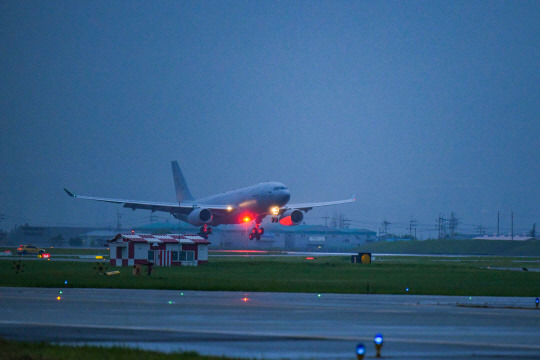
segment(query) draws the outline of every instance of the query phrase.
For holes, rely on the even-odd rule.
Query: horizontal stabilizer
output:
[[[65,188],[64,187],[64,191],[71,197],[76,197],[76,195],[75,195]]]

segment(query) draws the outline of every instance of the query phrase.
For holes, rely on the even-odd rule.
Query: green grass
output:
[[[21,342],[11,341],[0,339],[0,359],[7,360],[54,360],[58,359],[67,360],[127,360],[139,359],[150,360],[219,360],[234,359],[230,358],[209,356],[201,356],[194,352],[176,353],[162,353],[151,351],[140,350],[124,347],[115,347],[79,346],[55,345],[44,343]]]
[[[13,261],[0,261],[0,286],[64,287],[64,281],[68,280],[68,287],[166,289],[224,291],[304,292],[317,293],[358,293],[403,294],[408,286],[410,294],[479,296],[538,296],[540,285],[540,272],[524,271],[488,270],[487,267],[540,267],[540,262],[535,258],[467,258],[459,260],[450,258],[387,257],[368,265],[351,264],[349,257],[326,257],[310,260],[300,257],[278,257],[264,258],[236,257],[211,258],[208,264],[197,267],[155,267],[152,276],[133,276],[131,267],[108,267],[108,270],[120,270],[120,275],[111,276],[97,275],[96,263],[53,261],[22,261],[25,270],[16,274]]]
[[[518,241],[492,240],[427,240],[425,241],[400,241],[394,242],[390,241],[370,243],[360,246],[357,250],[365,252],[382,253],[409,254],[435,254],[458,255],[468,254],[474,255],[513,256],[540,256],[540,240]]]
[[[540,240],[519,241],[473,240],[427,240],[425,241],[400,241],[394,242],[390,241],[370,243],[365,244],[357,248],[358,251],[378,253],[413,254],[431,254],[464,255],[462,254],[477,255],[508,256],[540,256]],[[108,255],[108,250],[105,248],[96,249],[80,248],[43,248],[53,256],[66,255]],[[0,251],[9,250],[16,255],[16,247],[0,247]]]
[[[64,255],[104,255],[109,256],[109,250],[105,247],[97,249],[91,248],[64,248],[44,247],[40,247],[45,251],[53,256]],[[0,247],[0,251],[7,251],[7,250],[11,251],[13,255],[17,255],[17,246],[10,246],[8,247]],[[29,253],[28,257],[35,256],[35,255]]]

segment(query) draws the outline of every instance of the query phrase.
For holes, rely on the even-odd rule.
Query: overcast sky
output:
[[[1,228],[7,230],[19,223],[90,225],[116,224],[118,210],[126,227],[150,222],[150,212],[126,210],[117,205],[79,201],[66,197],[63,187],[80,194],[140,200],[175,201],[170,162],[178,159],[193,194],[200,197],[268,180],[283,181],[291,190],[291,202],[321,201],[347,198],[356,193],[357,203],[308,212],[306,222],[323,224],[325,214],[342,213],[354,221],[352,226],[377,230],[384,219],[392,223],[390,230],[402,234],[412,218],[427,228],[434,228],[439,214],[457,213],[463,231],[482,225],[495,229],[499,210],[502,227],[510,227],[510,211],[514,211],[516,229],[529,230],[540,218],[540,1],[206,1],[5,1],[0,2],[0,198]],[[157,214],[160,220],[173,218],[166,214]]]

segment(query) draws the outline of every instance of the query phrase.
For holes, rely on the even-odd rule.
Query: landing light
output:
[[[274,215],[278,215],[280,210],[281,209],[277,206],[275,206],[271,208],[271,213]]]
[[[233,210],[233,207],[231,206],[227,206],[227,211],[229,211],[229,212]]]

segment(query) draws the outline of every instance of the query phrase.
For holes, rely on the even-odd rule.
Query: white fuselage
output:
[[[246,217],[250,217],[253,221],[257,216],[262,220],[266,215],[271,214],[272,208],[276,207],[280,208],[288,203],[290,197],[290,193],[288,189],[284,184],[277,182],[267,182],[234,190],[196,200],[197,206],[204,206],[204,204],[215,205],[230,205],[233,210],[219,213],[215,212],[210,225],[231,224],[246,222]],[[180,220],[186,221],[186,215],[177,214]],[[186,206],[191,201],[186,201],[181,203]]]

